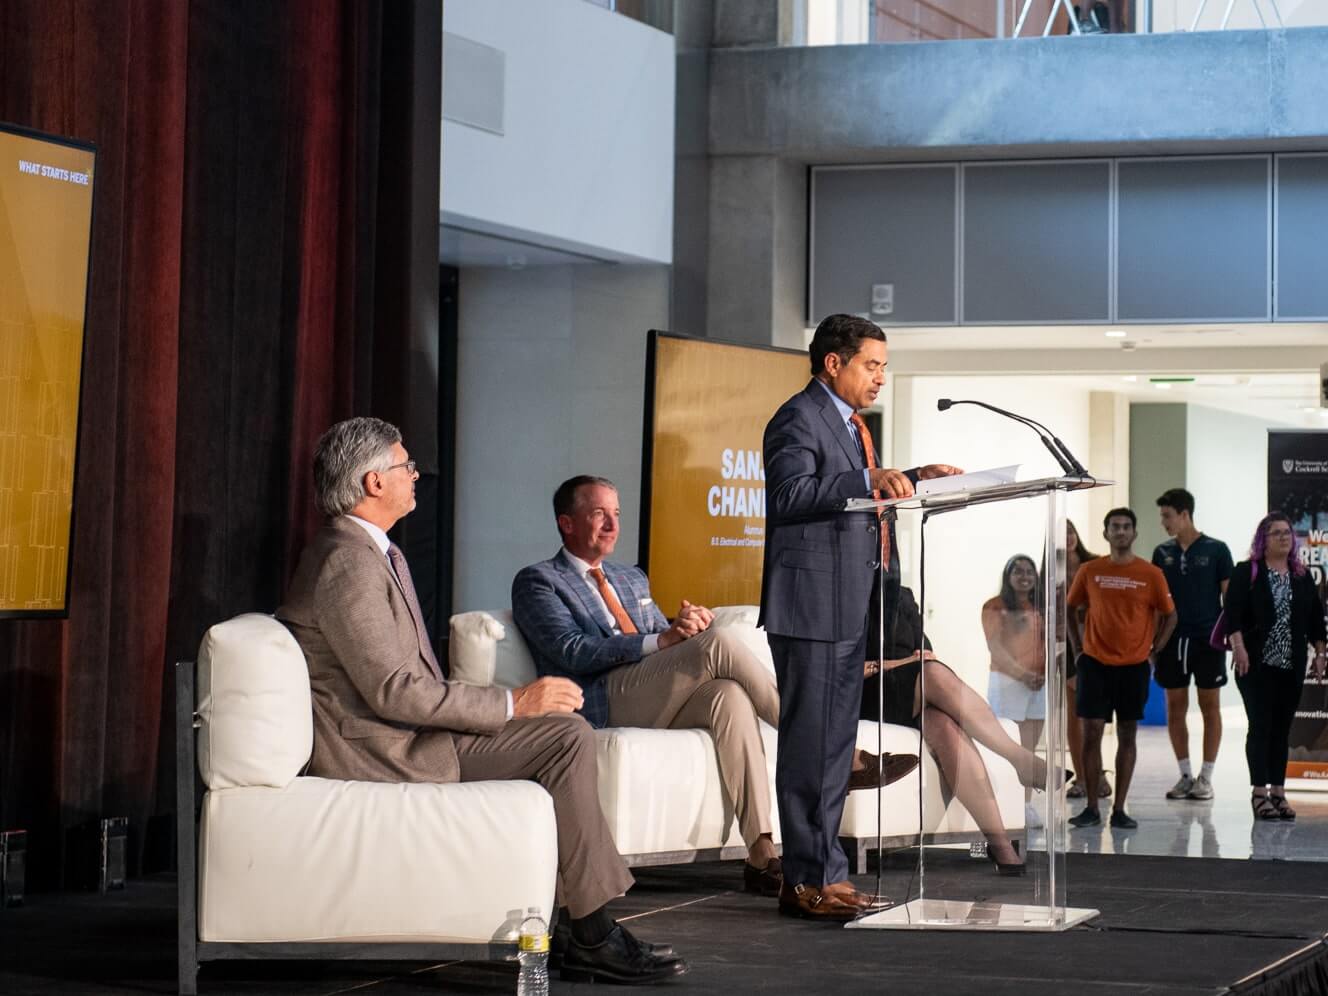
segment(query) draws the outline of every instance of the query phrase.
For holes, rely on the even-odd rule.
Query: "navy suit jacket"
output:
[[[880,560],[879,522],[874,512],[842,513],[847,499],[871,497],[865,488],[863,457],[827,391],[815,379],[781,406],[766,427],[763,446],[766,477],[767,523],[759,624],[773,635],[823,641],[856,640],[866,627]],[[898,577],[898,562],[893,533],[893,516],[886,517],[891,533],[891,572]],[[916,470],[907,473],[916,482]]]
[[[600,566],[639,632],[635,634],[615,634],[588,587],[561,549],[555,557],[520,570],[511,586],[514,620],[530,647],[539,675],[568,676],[583,689],[584,702],[580,713],[596,728],[607,725],[608,710],[604,676],[609,670],[641,660],[644,636],[665,631],[669,624],[652,599],[646,575],[636,567],[604,561]]]

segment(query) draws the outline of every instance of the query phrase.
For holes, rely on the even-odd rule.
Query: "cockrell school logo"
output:
[[[1314,475],[1319,476],[1328,474],[1328,460],[1284,459],[1280,462],[1282,471],[1286,475]]]

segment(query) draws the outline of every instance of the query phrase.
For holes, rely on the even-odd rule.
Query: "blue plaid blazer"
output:
[[[646,575],[636,567],[604,562],[601,567],[639,633],[615,634],[588,586],[561,550],[555,557],[520,570],[512,585],[512,605],[515,622],[530,647],[539,675],[570,677],[583,689],[582,715],[596,728],[606,726],[609,717],[604,677],[609,670],[641,660],[644,636],[665,631],[669,624],[652,599]]]

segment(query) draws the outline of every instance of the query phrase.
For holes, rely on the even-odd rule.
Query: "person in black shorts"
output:
[[[1161,569],[1133,555],[1137,518],[1129,508],[1115,508],[1104,517],[1104,535],[1111,553],[1080,566],[1067,597],[1067,606],[1076,611],[1072,622],[1082,626],[1082,653],[1078,662],[1076,711],[1083,722],[1086,808],[1068,821],[1075,828],[1100,826],[1097,791],[1102,771],[1102,742],[1105,724],[1114,717],[1117,742],[1115,799],[1110,821],[1114,829],[1133,829],[1138,823],[1126,813],[1125,804],[1137,755],[1136,734],[1148,695],[1150,670],[1159,647],[1164,646],[1176,624],[1176,613]]]
[[[1179,766],[1179,780],[1166,794],[1167,799],[1209,800],[1213,797],[1212,774],[1222,735],[1220,688],[1227,683],[1226,652],[1211,646],[1208,640],[1218,619],[1232,569],[1233,560],[1227,544],[1199,532],[1193,522],[1194,496],[1183,488],[1171,488],[1157,499],[1161,524],[1171,538],[1154,549],[1151,562],[1163,571],[1175,603],[1178,619],[1176,630],[1158,656],[1154,676],[1166,693],[1168,734]],[[1196,778],[1191,766],[1187,721],[1190,679],[1194,681],[1203,722],[1203,765]]]

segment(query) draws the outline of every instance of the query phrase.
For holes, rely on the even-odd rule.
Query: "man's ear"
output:
[[[830,352],[826,354],[823,363],[823,372],[833,377],[837,375],[844,363],[838,353]]]
[[[570,516],[566,514],[559,514],[556,520],[560,534],[564,536],[568,535],[572,529],[572,521]]]
[[[370,471],[365,474],[363,481],[363,490],[367,496],[376,497],[381,494],[383,490],[382,477],[377,471]]]

